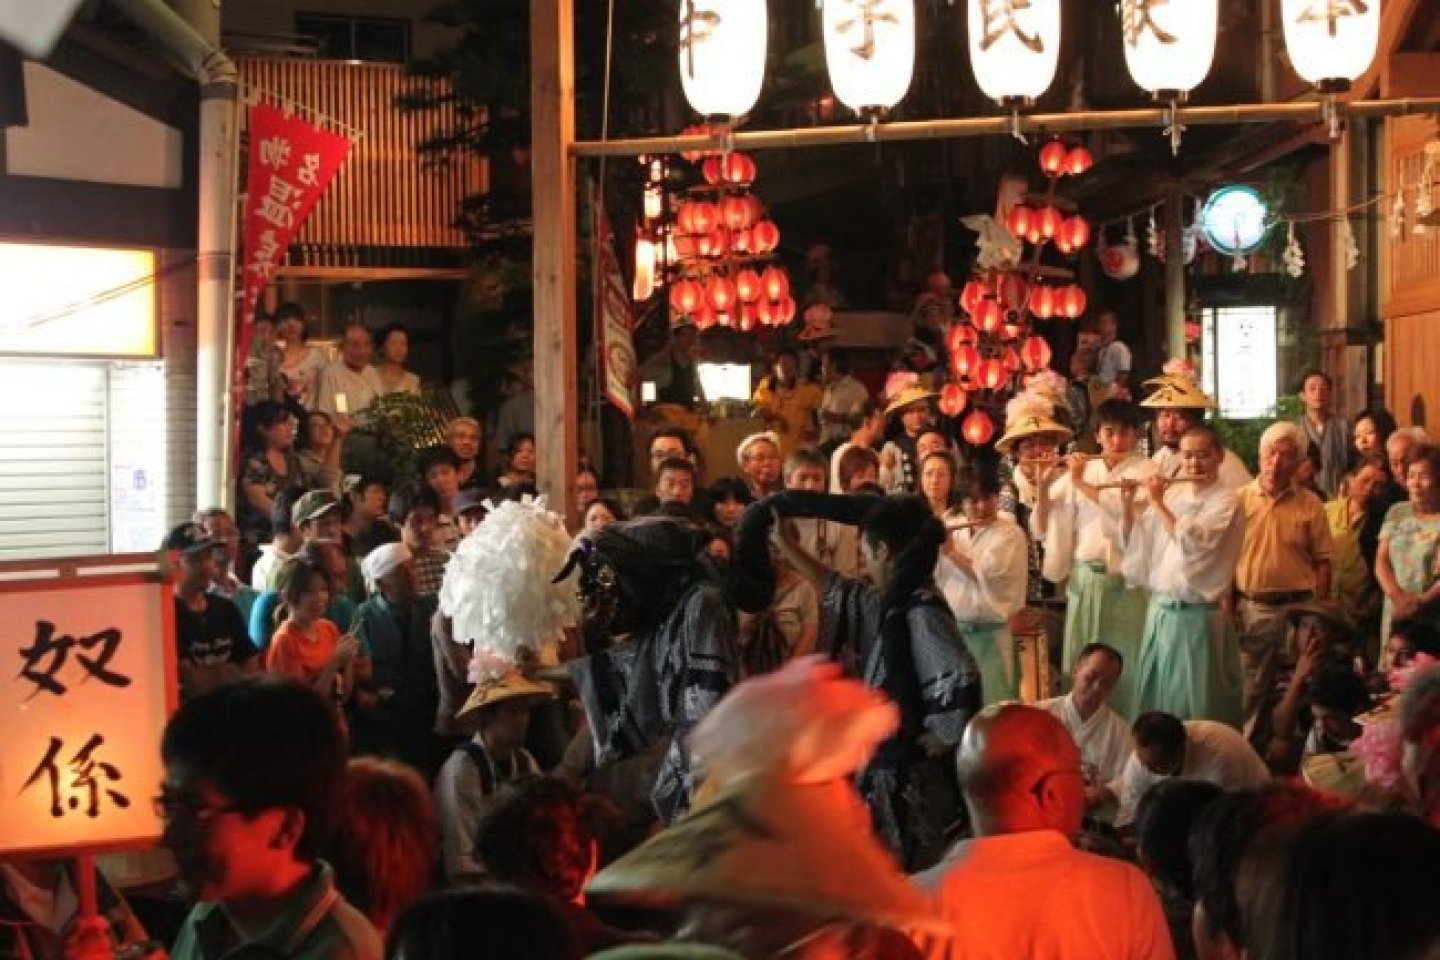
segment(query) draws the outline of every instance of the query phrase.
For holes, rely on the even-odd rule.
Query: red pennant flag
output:
[[[249,323],[261,292],[274,276],[293,238],[337,173],[351,146],[350,140],[264,103],[249,108],[249,155],[244,227],[244,260],[240,320],[243,329]]]

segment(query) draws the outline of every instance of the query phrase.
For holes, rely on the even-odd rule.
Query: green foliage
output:
[[[416,477],[418,454],[424,449],[443,440],[441,424],[433,409],[420,397],[405,393],[391,393],[380,397],[355,416],[356,428],[347,438],[342,459],[342,467],[347,474],[363,474],[377,476],[389,482]]]
[[[1212,424],[1220,436],[1226,448],[1235,453],[1245,464],[1252,474],[1258,470],[1258,449],[1260,437],[1269,426],[1278,421],[1297,419],[1303,412],[1303,404],[1299,398],[1291,394],[1283,394],[1266,417],[1251,419],[1229,419],[1219,416],[1213,417]]]

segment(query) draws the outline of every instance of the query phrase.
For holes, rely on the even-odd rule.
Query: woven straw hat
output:
[[[552,689],[547,685],[527,678],[517,670],[513,670],[499,679],[484,681],[477,684],[465,703],[457,713],[457,718],[477,710],[520,697],[529,697],[539,699],[548,699],[554,696]]]
[[[1034,414],[1025,416],[1007,424],[1006,432],[995,444],[996,450],[1002,454],[1008,454],[1015,443],[1024,438],[1041,434],[1055,434],[1063,441],[1068,440],[1074,433],[1070,429],[1050,416],[1041,414]]]
[[[1145,381],[1145,386],[1152,388],[1152,392],[1141,402],[1139,406],[1155,409],[1189,409],[1198,410],[1213,409],[1216,405],[1214,401],[1200,389],[1192,378],[1176,375],[1164,375]]]
[[[912,385],[904,388],[899,391],[891,398],[886,407],[884,414],[888,417],[916,403],[933,400],[939,395],[935,392],[919,385]]]
[[[801,784],[762,774],[740,780],[699,802],[688,815],[597,874],[586,889],[590,898],[670,909],[695,901],[800,911],[824,919],[861,921],[880,926],[944,930],[921,891],[899,873],[886,851],[872,837],[867,810],[849,780]]]

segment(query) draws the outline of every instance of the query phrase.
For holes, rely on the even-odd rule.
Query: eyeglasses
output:
[[[194,798],[161,794],[152,798],[153,809],[157,817],[165,821],[171,821],[183,814],[186,818],[198,822],[207,822],[223,814],[244,812],[242,807],[234,804],[207,804]]]

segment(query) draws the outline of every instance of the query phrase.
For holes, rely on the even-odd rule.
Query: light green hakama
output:
[[[998,622],[961,621],[957,625],[966,645],[976,662],[981,676],[983,704],[987,706],[1002,702],[1020,700],[1021,671],[1014,643],[1007,624]]]
[[[1138,660],[1147,619],[1149,591],[1143,587],[1127,588],[1123,575],[1107,573],[1103,563],[1075,562],[1067,584],[1067,604],[1061,666],[1068,677],[1079,651],[1089,643],[1102,642],[1116,649],[1124,659],[1125,667],[1109,702],[1110,708],[1130,722],[1138,715]]]
[[[1163,711],[1184,720],[1199,719],[1219,721],[1239,729],[1242,721],[1242,689],[1239,650],[1235,634],[1214,603],[1181,601],[1155,594],[1149,603],[1137,669],[1138,711]]]

